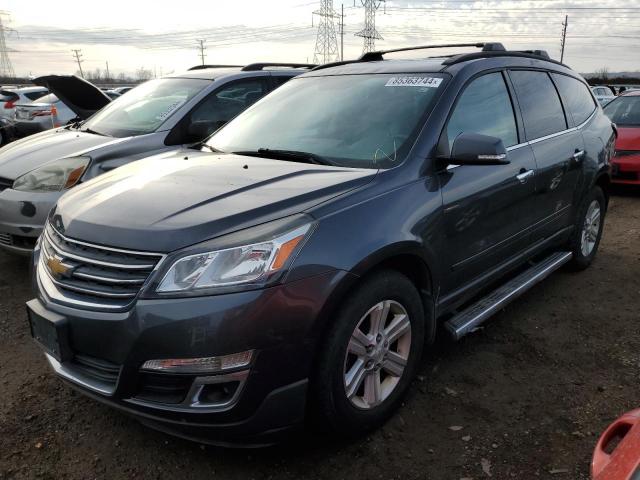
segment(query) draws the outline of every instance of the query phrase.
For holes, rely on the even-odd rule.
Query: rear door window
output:
[[[523,118],[526,136],[527,140],[532,140],[562,131],[567,129],[567,124],[561,102],[555,87],[547,73],[538,71],[511,71],[510,76],[514,85]]]
[[[594,100],[587,86],[578,80],[565,75],[553,73],[551,75],[563,100],[565,107],[571,115],[575,125],[579,125],[586,121],[596,108]]]
[[[446,131],[450,151],[456,137],[463,132],[470,133],[476,133],[500,138],[506,147],[512,146],[518,143],[517,128],[512,104],[502,73],[491,73],[475,79],[462,93],[449,120]]]

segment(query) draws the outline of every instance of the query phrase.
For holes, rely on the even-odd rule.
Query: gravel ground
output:
[[[599,432],[623,412],[640,406],[638,387],[640,359],[639,320],[640,292],[640,194],[627,191],[613,197],[599,256],[593,266],[582,274],[560,271],[493,318],[484,328],[455,344],[442,340],[428,353],[403,407],[381,430],[368,437],[347,443],[309,435],[289,444],[262,450],[228,450],[194,444],[148,430],[129,418],[81,396],[55,379],[28,333],[23,302],[31,298],[27,260],[0,254],[0,479],[65,479],[184,478],[257,479],[280,478],[483,479],[588,478],[590,457]]]

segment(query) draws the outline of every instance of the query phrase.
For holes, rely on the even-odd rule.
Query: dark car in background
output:
[[[179,436],[208,441],[268,444],[312,418],[322,427],[347,436],[364,433],[380,425],[397,409],[414,375],[424,346],[432,342],[440,324],[456,339],[477,328],[488,317],[566,263],[579,270],[589,266],[597,252],[608,202],[609,159],[613,151],[614,131],[582,77],[542,52],[506,51],[501,44],[482,44],[482,51],[420,60],[387,60],[392,51],[366,53],[360,60],[319,67],[294,79],[234,119],[195,150],[183,149],[127,165],[67,192],[51,212],[33,257],[37,297],[27,304],[33,334],[57,375],[85,394],[139,418],[144,424]]]
[[[45,222],[48,213],[63,193],[77,184],[136,160],[154,154],[166,154],[203,139],[237,114],[274,89],[305,70],[302,64],[260,64],[229,68],[201,68],[146,82],[111,102],[109,97],[98,88],[77,77],[44,77],[40,80],[55,89],[56,95],[77,114],[80,121],[22,139],[0,150],[0,249],[19,254],[30,254]],[[41,110],[51,112],[51,107],[44,106]]]

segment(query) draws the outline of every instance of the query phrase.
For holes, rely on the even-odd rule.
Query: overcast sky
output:
[[[312,12],[318,8],[320,1],[298,0],[155,0],[111,0],[102,2],[70,0],[3,0],[0,5],[10,16],[3,19],[16,33],[8,33],[7,44],[16,74],[74,73],[77,69],[71,49],[82,49],[84,71],[104,68],[107,61],[112,75],[122,72],[129,74],[142,67],[160,74],[181,70],[199,63],[197,39],[206,40],[206,62],[241,64],[256,61],[313,61],[318,17],[312,21]],[[569,14],[569,22],[565,62],[580,72],[591,72],[606,66],[611,71],[638,71],[640,65],[640,0],[613,1],[609,0],[466,1],[462,0],[389,0],[377,11],[377,27],[383,39],[376,42],[377,49],[419,44],[484,41],[502,41],[510,49],[545,49],[555,58],[559,58],[561,32],[565,14]],[[345,0],[345,58],[354,58],[362,53],[362,39],[353,35],[363,27],[364,13],[360,0]],[[340,12],[341,0],[334,0],[335,11]]]

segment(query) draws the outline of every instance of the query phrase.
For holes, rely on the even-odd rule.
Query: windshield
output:
[[[615,99],[604,107],[604,111],[611,121],[619,125],[623,125],[640,126],[640,96],[623,96]]]
[[[149,81],[135,88],[111,102],[85,122],[83,127],[109,136],[122,137],[140,135],[154,132],[176,111],[207,86],[211,84],[209,80],[174,78],[167,78]]]
[[[328,163],[349,167],[376,168],[389,168],[402,162],[410,150],[421,127],[444,83],[443,75],[430,74],[381,74],[304,77],[291,80],[237,117],[207,141],[209,147],[225,152],[249,152],[263,149],[302,152],[326,159]]]

